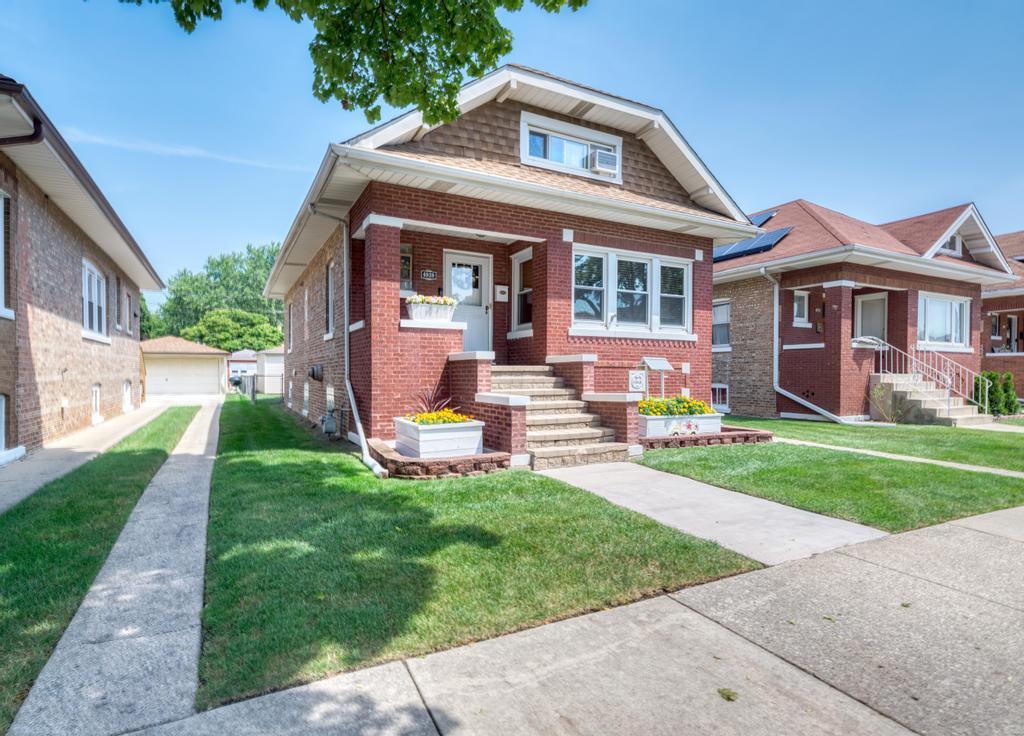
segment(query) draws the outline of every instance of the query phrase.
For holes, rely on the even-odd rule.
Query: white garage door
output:
[[[147,394],[152,395],[181,394],[215,394],[220,392],[221,368],[221,360],[177,357],[156,358],[146,357],[146,382]]]

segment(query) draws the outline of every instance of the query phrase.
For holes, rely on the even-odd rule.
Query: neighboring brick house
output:
[[[139,337],[139,290],[164,288],[159,276],[88,173],[26,89],[12,79],[0,76],[0,240],[3,252],[0,261],[0,465],[44,443],[137,406],[141,399]]]
[[[1008,260],[1016,278],[1014,283],[983,289],[982,310],[989,322],[983,336],[982,345],[986,348],[981,362],[983,371],[1012,372],[1018,397],[1024,399],[1024,230],[995,237],[1004,255]]]
[[[349,410],[346,379],[350,380],[362,428],[368,437],[386,441],[394,436],[393,418],[414,410],[417,395],[428,389],[451,395],[464,410],[486,419],[485,443],[526,463],[545,455],[553,463],[622,456],[639,447],[635,420],[637,394],[629,392],[628,375],[644,357],[666,357],[673,367],[666,389],[711,400],[711,252],[714,243],[731,243],[757,232],[661,110],[522,67],[507,66],[466,85],[460,94],[461,117],[448,125],[426,126],[416,110],[341,144],[332,144],[285,241],[264,293],[286,301],[285,401],[293,410],[315,421],[332,403]],[[451,295],[460,301],[452,324],[409,320],[403,295]],[[581,419],[552,417],[577,411]]]
[[[1011,283],[1011,269],[973,203],[876,226],[801,199],[750,216],[766,232],[756,238],[714,249],[713,381],[715,405],[737,414],[851,421],[891,414],[892,398],[900,399],[901,420],[966,424],[979,419],[972,405],[974,378],[981,368],[983,346],[981,289]],[[873,385],[886,384],[873,399],[870,395]]]

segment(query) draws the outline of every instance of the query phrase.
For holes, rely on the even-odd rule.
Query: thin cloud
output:
[[[301,172],[309,172],[308,167],[285,165],[221,154],[191,145],[172,145],[140,140],[110,138],[93,134],[73,127],[65,127],[65,136],[71,143],[98,145],[117,149],[144,153],[161,156],[210,160],[228,164],[280,171]]]

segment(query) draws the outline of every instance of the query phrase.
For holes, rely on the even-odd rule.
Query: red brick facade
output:
[[[100,385],[100,413],[105,419],[122,413],[124,384],[128,381],[133,408],[141,401],[138,306],[139,290],[112,260],[7,158],[0,153],[0,190],[10,197],[10,250],[5,256],[7,283],[6,305],[16,313],[14,321],[0,317],[0,394],[7,396],[6,447],[24,446],[28,450],[89,425],[92,420],[92,386]],[[82,313],[82,260],[90,261],[106,280],[107,304],[105,319],[109,343],[83,338]],[[131,314],[125,314],[125,295],[131,296]]]
[[[970,298],[970,352],[942,352],[944,356],[974,371],[981,370],[981,287],[955,281],[853,264],[839,264],[787,272],[781,276],[779,378],[780,387],[831,413],[847,418],[869,415],[869,376],[877,369],[875,350],[854,347],[856,297],[884,291],[887,295],[887,342],[905,352],[917,346],[918,300],[922,291]],[[732,299],[731,326],[732,352],[715,353],[715,382],[728,385],[732,412],[760,416],[776,416],[782,412],[813,414],[809,408],[780,394],[770,401],[767,395],[771,385],[772,337],[772,285],[766,278],[761,277],[717,286],[714,297]],[[808,326],[794,325],[794,291],[808,292]]]
[[[511,339],[511,302],[493,302],[492,347],[497,363],[543,364],[548,355],[592,353],[599,357],[592,373],[595,391],[626,391],[627,373],[645,356],[663,356],[676,368],[666,380],[666,390],[674,393],[685,387],[696,397],[710,401],[711,362],[710,358],[711,244],[709,239],[380,183],[370,183],[350,211],[350,230],[357,233],[368,215],[405,218],[473,229],[512,233],[543,242],[514,242],[508,245],[411,231],[384,224],[367,225],[363,239],[353,239],[350,247],[351,315],[344,323],[364,325],[351,334],[351,379],[366,435],[385,439],[393,437],[393,418],[413,410],[418,393],[435,387],[441,393],[461,390],[448,382],[447,355],[463,351],[463,336],[459,330],[406,328],[398,324],[405,315],[400,295],[400,246],[413,246],[414,290],[431,295],[443,287],[443,254],[445,249],[491,254],[493,261],[493,284],[511,286],[511,255],[531,246],[533,254],[533,336]],[[570,229],[575,243],[692,260],[692,327],[697,341],[571,336],[573,289],[572,244],[564,239]],[[315,330],[304,337],[305,290],[310,283],[310,321],[322,323],[322,309],[318,301],[326,256],[321,250],[286,297],[286,310],[292,310],[291,335],[292,352],[285,357],[285,381],[294,380],[293,409],[301,410],[301,382],[313,359],[310,350],[322,349],[322,336]],[[339,252],[339,230],[324,247],[333,254]],[[311,385],[310,418],[318,416],[315,387]],[[343,366],[343,355],[334,351],[321,359]],[[423,270],[435,271],[438,280],[426,281],[420,276]],[[336,288],[337,314],[342,315],[342,289]]]
[[[1024,294],[1019,295],[987,297],[983,300],[981,341],[986,351],[982,358],[982,370],[1002,373],[1011,372],[1014,376],[1014,382],[1018,396],[1024,396]],[[998,320],[997,327],[1000,339],[992,339],[992,319]],[[1017,333],[1011,334],[1012,317],[1016,317]],[[1001,351],[993,354],[994,349]]]

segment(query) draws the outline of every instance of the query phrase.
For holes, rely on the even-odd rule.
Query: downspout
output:
[[[805,399],[782,388],[779,382],[779,352],[780,296],[780,283],[776,278],[769,274],[766,267],[760,267],[760,274],[772,283],[773,287],[773,346],[772,371],[773,389],[779,394],[795,402],[808,408],[834,422],[841,424],[847,424],[851,423],[810,402]]]
[[[361,453],[361,461],[379,478],[387,477],[388,473],[372,456],[369,451],[367,442],[361,422],[350,378],[350,341],[349,337],[350,307],[350,252],[349,229],[347,220],[317,210],[315,205],[311,203],[308,208],[312,214],[332,219],[340,223],[343,231],[343,265],[342,269],[343,281],[344,322],[343,327],[344,371],[345,383],[348,400],[356,430]]]

